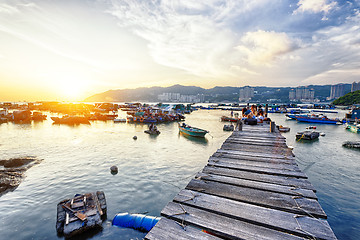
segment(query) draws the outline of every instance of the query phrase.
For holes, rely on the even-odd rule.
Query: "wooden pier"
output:
[[[327,217],[317,200],[316,191],[303,172],[299,169],[292,151],[286,144],[285,138],[278,132],[270,132],[269,124],[251,126],[243,126],[242,131],[235,131],[223,144],[221,148],[210,157],[207,165],[191,180],[187,186],[176,195],[172,202],[169,202],[161,212],[163,217],[144,238],[149,240],[162,239],[298,239],[337,239],[326,219]]]

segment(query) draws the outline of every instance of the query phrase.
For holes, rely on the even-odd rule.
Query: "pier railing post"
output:
[[[243,124],[241,120],[238,120],[236,124],[236,129],[235,127],[236,131],[242,131],[242,126]]]

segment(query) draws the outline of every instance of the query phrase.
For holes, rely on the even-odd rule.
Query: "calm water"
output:
[[[26,172],[26,178],[16,190],[0,197],[0,239],[58,239],[55,228],[56,216],[56,204],[62,199],[71,197],[75,194],[101,190],[105,192],[108,205],[108,220],[104,222],[102,232],[89,237],[93,239],[141,239],[146,235],[131,229],[125,229],[111,226],[111,220],[117,212],[146,213],[157,217],[163,208],[176,194],[180,189],[184,188],[192,177],[205,166],[208,159],[221,145],[230,133],[221,131],[223,124],[219,120],[220,116],[229,113],[221,110],[200,110],[186,116],[186,123],[211,131],[204,141],[189,139],[179,135],[176,122],[157,126],[162,133],[155,138],[142,132],[147,129],[146,125],[106,122],[94,122],[90,125],[73,126],[53,125],[51,120],[25,125],[10,124],[0,124],[0,159],[23,156],[36,156],[44,160]],[[274,114],[270,116],[279,124],[290,126],[291,132],[285,134],[289,145],[293,146],[299,165],[307,174],[317,189],[319,200],[329,218],[329,222],[339,239],[359,239],[360,205],[360,152],[342,148],[341,143],[346,140],[360,140],[360,134],[349,133],[341,126],[320,125],[319,130],[327,135],[312,143],[296,142],[294,136],[297,130],[302,130],[308,125],[285,120],[285,116]],[[116,175],[111,175],[109,168],[113,165],[117,165],[120,172]],[[131,138],[135,135],[139,138],[135,141]]]

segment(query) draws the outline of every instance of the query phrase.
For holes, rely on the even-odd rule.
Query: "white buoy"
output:
[[[289,149],[293,150],[295,148],[292,146],[288,146]]]
[[[320,136],[325,136],[327,134],[323,133],[320,133]]]

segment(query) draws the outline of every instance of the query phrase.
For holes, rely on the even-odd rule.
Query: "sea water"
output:
[[[224,123],[219,121],[222,115],[229,115],[229,111],[215,110],[198,110],[186,116],[185,123],[211,131],[204,139],[191,139],[179,134],[177,123],[158,124],[161,135],[151,136],[143,132],[148,126],[144,124],[114,123],[110,121],[95,121],[88,125],[69,126],[63,125],[53,125],[51,120],[28,124],[5,123],[0,125],[0,159],[8,159],[13,157],[32,156],[43,159],[41,163],[32,167],[25,173],[26,177],[17,189],[0,197],[0,239],[62,239],[56,235],[56,206],[59,201],[72,197],[77,193],[85,193],[100,190],[105,192],[107,203],[107,219],[103,224],[103,231],[83,236],[84,239],[142,239],[146,234],[135,230],[111,226],[111,220],[119,212],[146,213],[153,216],[159,216],[162,209],[206,164],[208,159],[220,146],[231,133],[222,131]],[[286,120],[284,114],[273,114],[269,116],[279,124],[291,127],[291,132],[283,134],[287,139],[287,144],[293,146],[298,164],[316,188],[320,203],[328,216],[328,220],[338,239],[359,239],[360,205],[359,193],[360,187],[360,151],[342,148],[341,143],[346,140],[360,140],[360,135],[346,131],[343,126],[331,125],[318,125],[318,130],[327,134],[317,141],[309,143],[294,140],[296,131],[303,130],[308,125]],[[112,175],[109,168],[115,164],[118,168],[118,174]],[[132,139],[137,135],[137,140]]]

